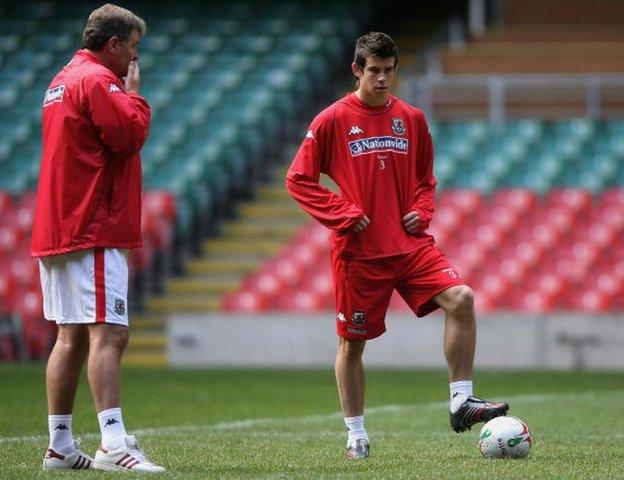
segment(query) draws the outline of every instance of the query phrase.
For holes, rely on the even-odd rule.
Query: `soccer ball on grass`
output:
[[[486,423],[482,428],[479,435],[479,449],[485,458],[524,458],[529,454],[531,447],[531,434],[526,424],[518,418],[511,416],[501,416],[493,419]]]

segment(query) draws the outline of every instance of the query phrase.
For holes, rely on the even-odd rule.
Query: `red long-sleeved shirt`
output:
[[[140,95],[125,92],[120,78],[99,62],[89,50],[79,50],[68,65],[57,74],[50,84],[44,98],[42,127],[43,143],[36,209],[31,247],[31,254],[36,257],[48,256],[97,247],[114,248],[133,248],[141,246],[141,163],[139,152],[147,137],[151,113],[149,105]]]
[[[309,214],[332,230],[331,246],[340,257],[357,259],[385,257],[413,251],[425,242],[432,242],[432,237],[425,232],[433,216],[435,187],[436,183],[433,174],[433,150],[431,137],[423,112],[396,97],[390,96],[388,103],[380,108],[367,106],[351,93],[322,111],[313,121],[287,173],[286,186],[290,193]],[[403,227],[402,218],[413,210],[420,215],[421,225],[418,233],[409,235]],[[327,174],[340,188],[339,195],[319,184],[320,172]],[[349,230],[365,214],[372,222],[362,232],[355,234]]]

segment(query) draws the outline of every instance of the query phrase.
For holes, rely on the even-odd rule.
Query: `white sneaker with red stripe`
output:
[[[93,464],[93,468],[102,470],[113,471],[129,471],[145,473],[161,473],[166,470],[148,460],[146,455],[139,447],[135,437],[131,435],[127,435],[124,439],[124,446],[113,450],[107,450],[100,446],[95,455]]]
[[[50,448],[47,451],[43,461],[43,469],[89,469],[93,468],[93,460],[79,449],[80,440],[78,439],[73,442],[77,450],[69,454],[61,454]]]

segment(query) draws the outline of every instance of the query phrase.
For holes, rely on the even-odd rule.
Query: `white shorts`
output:
[[[110,323],[128,326],[127,300],[128,278],[127,250],[97,248],[87,250],[45,257],[39,259],[41,285],[43,296],[44,315],[46,319],[61,324]]]

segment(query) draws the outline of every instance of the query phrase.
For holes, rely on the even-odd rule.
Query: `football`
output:
[[[524,458],[529,454],[532,442],[531,434],[527,425],[521,419],[511,416],[502,416],[493,419],[486,423],[482,428],[480,432],[478,445],[480,451],[485,458]]]

